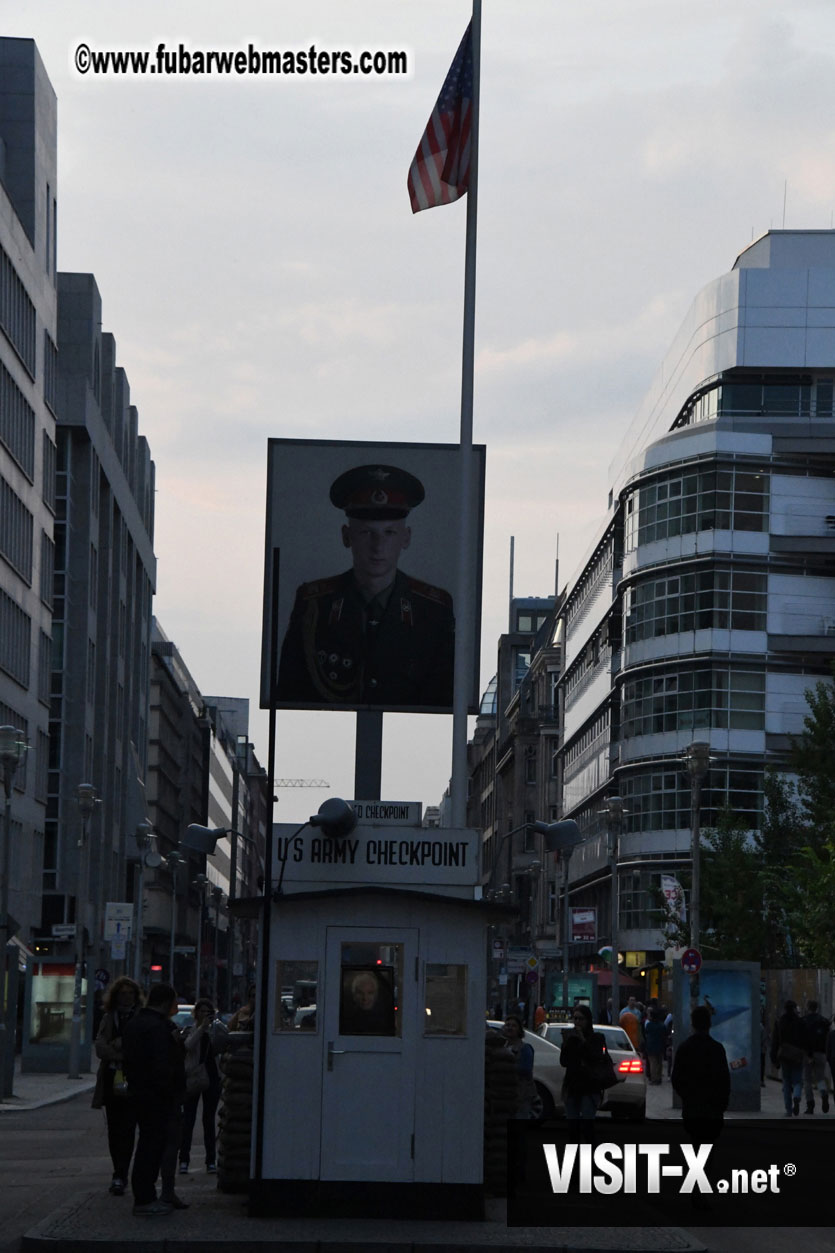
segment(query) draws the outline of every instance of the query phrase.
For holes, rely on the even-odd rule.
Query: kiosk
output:
[[[358,826],[342,840],[281,825],[274,827],[273,895],[269,926],[262,935],[262,957],[267,966],[268,1001],[256,1056],[258,1084],[254,1115],[250,1212],[257,1215],[342,1215],[475,1219],[483,1218],[483,1089],[485,1022],[483,1004],[486,973],[485,927],[498,911],[480,899],[478,832],[369,824]]]

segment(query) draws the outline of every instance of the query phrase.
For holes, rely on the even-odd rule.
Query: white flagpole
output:
[[[467,201],[460,438],[460,461],[459,494],[461,505],[458,576],[456,594],[456,644],[453,704],[453,736],[450,825],[455,828],[466,827],[468,779],[467,745],[468,731],[467,711],[474,654],[475,593],[473,585],[474,564],[472,558],[473,522],[473,405],[477,217],[480,68],[481,0],[473,0],[472,24],[471,28],[473,72],[470,147],[470,168]]]

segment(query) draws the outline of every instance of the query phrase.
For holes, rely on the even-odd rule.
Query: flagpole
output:
[[[467,744],[468,734],[468,707],[474,656],[475,598],[472,552],[473,526],[473,408],[478,179],[481,18],[481,0],[473,0],[471,33],[473,70],[470,146],[470,166],[467,199],[461,401],[459,460],[459,495],[461,510],[456,601],[456,648],[453,702],[453,732],[450,825],[455,828],[466,827],[468,780]]]

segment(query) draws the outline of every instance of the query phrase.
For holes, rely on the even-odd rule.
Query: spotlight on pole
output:
[[[330,798],[321,805],[317,814],[309,819],[309,826],[320,828],[326,836],[338,840],[344,838],[352,832],[357,825],[357,817],[355,811],[345,800],[338,798]]]
[[[185,834],[180,842],[180,847],[211,856],[216,854],[216,844],[219,839],[226,837],[229,833],[228,828],[210,828],[191,823],[187,828]]]

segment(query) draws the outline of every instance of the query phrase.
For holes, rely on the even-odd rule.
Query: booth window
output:
[[[339,1018],[339,1035],[401,1037],[401,1019],[400,992],[402,985],[403,945],[397,944],[344,943],[342,947]]]
[[[276,964],[275,987],[275,1005],[274,1032],[298,1031],[314,1034],[318,1031],[317,1010],[318,962],[314,960],[278,960]]]
[[[468,967],[462,964],[427,963],[425,969],[425,1017],[424,1034],[440,1036],[464,1035],[466,1031]]]

